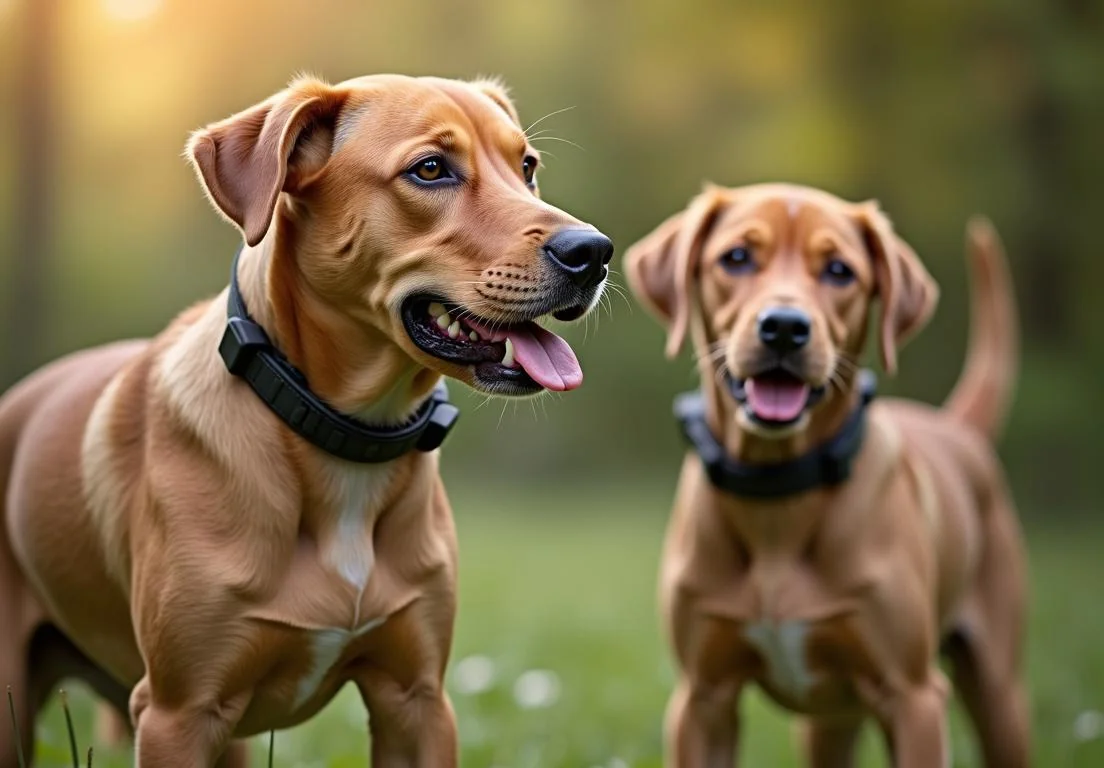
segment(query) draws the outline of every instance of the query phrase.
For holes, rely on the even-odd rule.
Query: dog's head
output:
[[[676,356],[687,333],[691,331],[705,371],[714,372],[740,406],[736,411],[741,428],[764,436],[781,437],[800,431],[828,388],[850,382],[866,339],[869,314],[875,298],[879,299],[880,355],[887,372],[895,373],[898,348],[927,322],[937,302],[938,288],[910,247],[896,233],[875,202],[850,203],[821,191],[797,186],[774,184],[732,189],[709,186],[685,209],[627,251],[627,274],[635,293],[668,326],[667,356]]]
[[[294,241],[292,264],[282,264],[284,285],[268,290],[291,291],[385,339],[420,366],[453,377],[487,393],[519,395],[578,387],[583,374],[568,343],[533,321],[546,315],[569,321],[579,319],[597,303],[606,278],[613,244],[594,228],[540,199],[536,180],[540,161],[504,89],[497,83],[371,75],[334,86],[306,78],[259,105],[194,134],[188,152],[214,205],[241,230],[249,246],[271,237]]]

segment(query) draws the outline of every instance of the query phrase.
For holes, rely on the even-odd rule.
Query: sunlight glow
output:
[[[103,0],[104,9],[111,17],[123,21],[136,21],[150,16],[157,11],[163,0]],[[0,0],[1,4],[5,0]]]

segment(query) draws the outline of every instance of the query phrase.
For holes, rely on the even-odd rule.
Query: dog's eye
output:
[[[822,275],[823,279],[838,285],[846,285],[852,282],[855,278],[855,273],[845,262],[838,258],[831,258],[824,267]]]
[[[752,256],[752,251],[750,246],[739,246],[721,255],[720,263],[725,270],[731,273],[741,273],[754,270],[756,266]]]
[[[420,181],[430,183],[444,180],[454,178],[443,158],[439,156],[432,156],[419,161],[408,170],[408,174]]]
[[[530,186],[534,184],[535,175],[539,162],[534,156],[527,156],[523,161],[522,168],[523,176],[526,184]]]

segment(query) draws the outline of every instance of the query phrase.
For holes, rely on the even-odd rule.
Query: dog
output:
[[[734,188],[707,185],[690,205],[626,251],[626,273],[636,296],[667,326],[667,356],[674,357],[689,334],[701,377],[701,394],[680,400],[677,410],[693,449],[685,458],[662,558],[659,597],[679,676],[664,722],[668,765],[677,768],[732,767],[739,744],[738,700],[744,687],[755,683],[784,708],[803,715],[804,746],[810,766],[852,766],[859,729],[868,717],[877,721],[898,768],[950,767],[946,715],[949,685],[938,665],[940,649],[950,657],[955,685],[976,728],[987,767],[1025,767],[1029,753],[1028,707],[1021,679],[1026,561],[1012,500],[992,445],[1010,404],[1018,356],[1014,299],[1003,252],[992,225],[979,218],[968,229],[974,277],[972,331],[964,374],[941,409],[905,400],[871,400],[870,381],[858,367],[872,314],[883,368],[894,374],[899,349],[932,316],[938,295],[936,283],[875,202],[850,203],[823,191],[784,183]]]
[[[534,321],[547,315],[573,322],[596,305],[605,284],[613,244],[592,226],[541,200],[536,176],[540,161],[503,86],[495,82],[378,75],[332,84],[304,77],[260,104],[194,133],[186,151],[211,202],[245,237],[228,289],[180,314],[158,337],[79,352],[32,374],[0,400],[0,680],[13,686],[23,749],[32,750],[34,715],[60,677],[80,676],[132,721],[139,767],[241,765],[247,761],[241,737],[303,723],[350,681],[359,689],[369,714],[373,766],[437,768],[457,765],[457,725],[443,686],[456,609],[456,538],[434,451],[456,415],[437,383],[448,376],[489,395],[524,396],[579,387],[583,372],[569,344]],[[16,745],[8,729],[0,728],[0,766],[15,766]]]

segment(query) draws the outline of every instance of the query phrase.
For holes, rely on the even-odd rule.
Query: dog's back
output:
[[[904,399],[887,399],[875,407],[901,431],[906,454],[921,498],[928,497],[934,514],[940,514],[938,533],[944,540],[941,584],[972,583],[993,537],[992,526],[1016,527],[1013,503],[993,441],[1000,435],[1013,399],[1018,365],[1019,338],[1013,288],[1004,251],[992,224],[978,217],[968,227],[967,248],[972,276],[970,337],[963,371],[949,398],[939,407]],[[1004,546],[1003,536],[997,534],[998,544]],[[999,514],[985,514],[995,507]]]
[[[27,529],[28,516],[53,516],[52,524],[34,528],[65,543],[49,550],[72,560],[67,570],[75,582],[97,577],[99,558],[85,556],[98,548],[98,538],[84,510],[80,455],[85,424],[97,399],[112,377],[146,348],[146,342],[124,342],[87,350],[62,358],[18,383],[0,399],[0,548],[0,627],[0,676],[17,694],[15,704],[22,731],[24,751],[31,752],[33,713],[63,677],[79,677],[116,705],[125,707],[127,691],[89,660],[64,634],[48,627],[55,621],[55,609],[23,574],[34,572],[25,566],[32,553],[12,546]],[[81,591],[82,610],[111,614],[128,610],[124,595],[103,590]],[[10,729],[0,729],[0,754],[6,758],[15,753]],[[52,505],[47,510],[40,505],[45,498]]]

